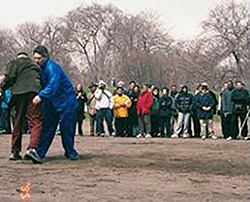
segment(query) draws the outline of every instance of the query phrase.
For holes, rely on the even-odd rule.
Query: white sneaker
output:
[[[243,139],[247,140],[250,140],[250,137],[248,136]]]
[[[187,134],[183,134],[183,138],[188,138],[188,135]]]
[[[109,138],[114,138],[115,136],[115,132],[112,132],[109,136]]]
[[[142,138],[143,137],[142,134],[139,134],[135,137],[138,138]]]
[[[211,138],[215,140],[218,138],[214,135],[212,135]]]
[[[100,137],[105,137],[105,135],[106,134],[102,133],[101,132]]]
[[[232,138],[231,136],[229,137],[225,140],[229,140],[227,141],[232,140]]]
[[[206,138],[206,136],[204,135],[201,137],[204,141]]]
[[[171,138],[178,138],[178,135],[177,134],[173,134],[172,136],[171,134]]]
[[[147,138],[151,138],[153,137],[149,134],[148,134],[144,137]]]

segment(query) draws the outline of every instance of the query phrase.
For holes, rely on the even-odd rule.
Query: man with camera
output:
[[[113,108],[114,103],[112,95],[106,88],[107,84],[102,80],[101,79],[98,85],[100,87],[96,90],[94,94],[96,99],[96,117],[97,131],[97,135],[103,137],[105,136],[105,133],[103,125],[103,119],[105,118],[106,123],[107,123],[109,135],[109,137],[113,137],[114,136],[113,133],[114,132],[112,124],[113,118],[112,110]]]

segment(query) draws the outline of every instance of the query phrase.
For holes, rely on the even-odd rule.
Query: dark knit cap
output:
[[[34,49],[33,53],[37,53],[43,56],[44,57],[49,57],[49,53],[48,49],[44,46],[43,45],[39,45]]]
[[[187,85],[183,85],[182,87],[182,91],[184,88],[188,89],[188,86]]]

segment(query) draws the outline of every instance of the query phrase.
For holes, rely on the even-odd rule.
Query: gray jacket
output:
[[[232,92],[235,88],[234,87],[231,89],[224,89],[226,90],[222,91],[221,96],[221,112],[225,115],[227,115],[232,114],[233,110],[233,105],[231,99]]]

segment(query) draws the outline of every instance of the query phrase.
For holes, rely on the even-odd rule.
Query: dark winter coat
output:
[[[191,115],[194,117],[198,117],[199,107],[200,109],[199,103],[197,103],[197,97],[200,96],[201,93],[197,93],[199,94],[195,94],[193,97],[193,99],[191,107]]]
[[[158,113],[159,117],[171,117],[172,113],[171,104],[172,106],[172,99],[168,96],[162,96],[159,101],[159,109]]]
[[[138,122],[138,118],[136,108],[138,97],[138,96],[133,89],[129,89],[128,93],[128,97],[129,97],[132,103],[131,107],[128,109],[129,117],[130,122],[135,124],[135,126]]]
[[[137,103],[138,96],[133,89],[129,89],[128,92],[127,96],[129,97],[132,103],[132,105]]]
[[[14,60],[9,63],[6,70],[6,75],[5,73],[6,78],[3,84],[2,85],[2,89],[5,90],[10,89],[8,88],[12,87],[12,95],[16,95],[33,92],[38,93],[41,89],[42,88],[41,83],[41,77],[39,68],[30,58],[22,57]]]
[[[79,107],[78,109],[77,120],[82,120],[86,118],[84,114],[85,113],[84,108],[85,110],[85,104],[87,101],[87,97],[85,91],[79,91],[81,92],[77,92],[76,95]]]
[[[236,89],[234,89],[231,96],[231,100],[233,104],[233,113],[236,114],[242,114],[247,113],[247,106],[249,103],[249,92],[245,89],[244,88],[240,90]]]
[[[193,95],[187,92],[186,93],[182,91],[177,95],[175,102],[176,108],[177,108],[179,112],[184,113],[190,113],[192,103],[193,99]]]
[[[199,119],[212,119],[213,117],[213,108],[215,104],[215,101],[213,97],[210,93],[205,93],[207,94],[201,94],[197,95],[197,98],[196,96],[195,101],[198,107],[198,114],[197,114]],[[208,111],[203,110],[203,109],[201,108],[205,106],[206,107],[210,107],[212,108]]]

